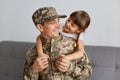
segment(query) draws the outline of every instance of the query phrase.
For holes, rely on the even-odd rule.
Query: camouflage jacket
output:
[[[88,58],[85,52],[84,55],[81,59],[77,60],[75,60],[71,61],[71,65],[68,71],[64,73],[61,72],[57,70],[54,64],[55,60],[57,59],[60,54],[65,54],[65,55],[69,54],[74,51],[74,48],[76,47],[73,46],[75,42],[76,41],[72,39],[67,37],[63,36],[60,35],[59,37],[51,40],[52,41],[44,39],[42,41],[43,49],[44,53],[48,54],[50,57],[49,63],[49,67],[45,69],[45,70],[38,73],[32,71],[31,68],[32,65],[34,61],[37,57],[38,56],[37,53],[36,47],[31,48],[27,53],[26,57],[25,66],[24,64],[23,80],[86,80],[86,78],[87,78],[91,75],[92,71],[92,66],[91,66]]]

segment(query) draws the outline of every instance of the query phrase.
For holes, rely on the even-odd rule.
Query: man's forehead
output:
[[[59,21],[59,18],[58,17],[48,22],[44,22],[46,23],[55,22],[55,21]]]

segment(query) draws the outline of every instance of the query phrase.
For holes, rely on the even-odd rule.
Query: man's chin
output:
[[[61,34],[59,33],[54,36],[57,37]]]
[[[64,30],[63,31],[63,32],[68,33],[68,31]]]
[[[57,37],[61,34],[58,34],[54,37]]]

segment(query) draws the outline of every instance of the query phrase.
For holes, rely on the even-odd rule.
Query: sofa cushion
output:
[[[90,46],[86,45],[85,47],[86,53],[87,53],[93,67],[93,73],[89,79],[87,80],[120,80],[120,48],[118,47],[99,46]],[[26,53],[30,47],[34,46],[35,44],[36,43],[27,42],[23,42],[7,41],[4,41],[0,42],[0,80],[22,80],[23,68],[25,60]]]
[[[117,49],[116,50],[116,64],[115,67],[116,65],[115,70],[115,80],[120,80],[120,48],[119,48]]]
[[[0,80],[22,80],[23,67],[25,59],[26,53],[26,52],[28,49],[29,48],[34,45],[34,43],[26,42],[22,42],[8,41],[4,41],[0,43]]]
[[[116,47],[99,46],[86,46],[86,51],[93,66],[93,73],[91,77],[90,76],[90,80],[120,80],[120,61],[119,63],[120,59],[120,48]]]

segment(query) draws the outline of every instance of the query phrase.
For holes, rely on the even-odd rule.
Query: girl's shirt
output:
[[[59,32],[63,35],[69,37],[76,39],[77,39],[77,34],[72,34],[63,32]],[[83,40],[83,34],[82,32],[78,38],[82,40]]]

